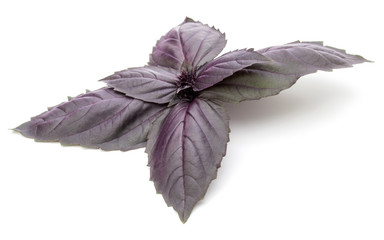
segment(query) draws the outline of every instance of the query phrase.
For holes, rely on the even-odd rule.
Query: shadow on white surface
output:
[[[230,123],[231,130],[230,137],[231,141],[228,144],[227,154],[224,158],[221,166],[218,171],[218,178],[212,182],[203,200],[197,203],[193,213],[196,213],[200,207],[211,201],[211,197],[216,198],[213,202],[220,200],[215,197],[220,195],[221,188],[224,187],[231,182],[231,178],[235,176],[237,170],[244,166],[241,162],[237,161],[238,156],[242,148],[236,147],[243,143],[234,140],[231,135],[240,135],[242,139],[235,139],[237,140],[248,141],[247,138],[243,139],[245,133],[250,133],[245,137],[262,139],[272,136],[267,136],[270,131],[261,131],[266,128],[273,129],[277,127],[285,129],[287,122],[297,124],[289,124],[288,128],[300,128],[300,124],[304,121],[322,121],[351,105],[353,101],[357,96],[354,96],[352,89],[339,82],[333,77],[327,76],[313,77],[300,79],[295,85],[277,95],[256,101],[248,101],[237,104],[225,104],[231,118]],[[241,131],[241,134],[236,134],[236,131]]]
[[[301,79],[289,89],[284,90],[277,95],[261,99],[257,101],[246,101],[239,104],[225,104],[231,119],[231,126],[253,123],[251,124],[258,124],[277,120],[284,121],[288,118],[293,118],[296,116],[313,114],[317,116],[316,112],[323,111],[330,112],[340,110],[353,99],[353,94],[348,86],[343,85],[337,82],[337,79],[329,75],[325,75],[321,78],[313,76]]]

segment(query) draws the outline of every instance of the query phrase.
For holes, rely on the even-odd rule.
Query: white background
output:
[[[0,239],[205,239],[349,239],[384,239],[384,197],[383,108],[384,98],[383,59],[382,10],[377,1],[222,1],[68,1],[14,1],[0,2],[0,79],[1,83],[0,166]],[[185,16],[216,26],[226,33],[228,43],[225,51],[248,47],[257,49],[299,40],[323,40],[325,44],[344,49],[375,61],[332,72],[321,72],[303,77],[296,85],[276,96],[256,101],[228,107],[231,118],[231,139],[217,179],[213,181],[204,199],[195,208],[187,224],[182,224],[174,211],[167,206],[150,181],[146,155],[143,149],[127,152],[106,152],[75,147],[63,147],[56,143],[37,143],[9,130],[54,105],[66,100],[66,96],[75,96],[87,89],[94,90],[104,85],[97,80],[124,68],[144,65],[157,39],[182,21]]]

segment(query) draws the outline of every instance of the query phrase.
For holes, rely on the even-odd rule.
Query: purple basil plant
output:
[[[166,203],[177,211],[182,222],[187,221],[195,204],[203,198],[211,181],[215,179],[229,139],[229,116],[222,102],[237,103],[246,100],[255,100],[265,97],[275,95],[293,85],[301,76],[321,70],[328,71],[337,68],[350,67],[354,64],[368,61],[360,56],[347,54],[344,50],[325,46],[320,42],[296,42],[255,51],[251,48],[232,51],[215,58],[222,51],[226,44],[225,35],[218,30],[186,17],[184,22],[172,29],[157,41],[147,66],[123,70],[103,79],[107,86],[98,90],[87,92],[51,108],[14,129],[27,137],[33,138],[37,141],[58,141],[64,145],[80,145],[85,147],[124,151],[145,147],[148,154],[151,178],[158,193],[162,194]]]

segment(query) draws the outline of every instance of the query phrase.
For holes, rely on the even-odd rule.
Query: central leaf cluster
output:
[[[194,91],[193,88],[196,79],[196,75],[195,71],[191,71],[183,70],[179,76],[178,75],[179,82],[177,82],[177,89],[176,93],[178,98],[182,100],[192,101],[197,95],[197,92]]]

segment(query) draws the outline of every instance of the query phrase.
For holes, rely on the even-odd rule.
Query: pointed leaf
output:
[[[191,19],[187,18],[183,23],[171,30],[157,42],[150,57],[149,65],[160,66],[172,68],[178,70],[185,68],[190,70],[196,68],[213,59],[222,51],[226,44],[225,35],[220,32],[220,31],[198,22],[196,22]]]
[[[213,85],[221,81],[225,78],[230,76],[234,73],[243,69],[251,65],[261,62],[266,62],[270,61],[269,59],[259,53],[256,52],[251,49],[243,49],[241,50],[233,51],[225,54],[211,61],[202,67],[198,72],[194,87],[194,91],[200,91]]]
[[[155,121],[148,138],[147,151],[149,155],[149,165],[151,168],[151,180],[154,181],[157,191],[162,194],[167,204],[175,209],[179,213],[180,219],[184,222],[187,220],[195,204],[204,196],[211,181],[216,178],[217,169],[220,165],[221,159],[225,154],[229,131],[228,116],[225,109],[219,105],[209,100],[196,98],[191,102],[182,102],[176,105],[168,114],[164,114]]]
[[[270,62],[257,63],[238,72],[215,85],[204,90],[200,96],[207,98],[213,98],[227,102],[238,102],[246,100],[254,100],[277,94],[282,90],[286,89],[293,85],[301,76],[321,70],[330,71],[337,68],[350,67],[354,64],[368,61],[359,56],[347,54],[344,50],[323,46],[321,42],[296,42],[285,45],[267,48],[259,51],[258,52],[271,59]]]
[[[333,69],[350,67],[354,64],[366,62],[367,60],[357,55],[347,54],[345,50],[324,46],[322,42],[304,42],[296,41],[288,44],[266,48],[258,51],[258,52],[275,61],[281,72],[292,74],[297,74],[301,76],[318,71],[316,70],[330,71]]]
[[[68,145],[79,145],[106,150],[120,150],[125,151],[145,146],[148,132],[152,122],[160,112],[166,108],[165,106],[146,102],[128,97],[109,88],[105,88],[86,93],[70,99],[69,101],[58,105],[35,117],[15,129],[27,137],[33,138],[38,141],[59,141],[63,144]]]
[[[107,85],[115,90],[123,93],[130,97],[140,99],[144,101],[162,104],[170,102],[175,96],[177,87],[176,84],[178,80],[176,71],[172,69],[160,67],[146,66],[147,67],[130,68],[126,70],[120,71],[112,75],[101,80],[107,83]]]

